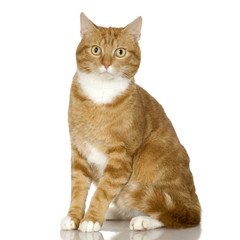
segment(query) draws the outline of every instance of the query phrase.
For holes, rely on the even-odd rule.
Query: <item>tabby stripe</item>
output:
[[[107,199],[107,201],[111,201],[111,200],[113,196],[111,196],[110,192],[108,192],[104,189],[101,188],[99,189],[105,199]]]
[[[128,177],[129,173],[130,172],[124,171],[124,170],[120,168],[118,169],[111,167],[106,167],[105,171],[104,169],[104,174],[108,175],[113,178],[116,179],[118,179],[119,182],[122,178],[123,181],[125,181],[127,175]]]
[[[87,166],[82,165],[82,164],[77,161],[73,161],[75,162],[72,162],[72,171],[79,171],[86,177],[91,179],[92,177],[92,175]],[[73,176],[71,177],[76,177],[76,178],[79,176]]]
[[[113,171],[121,171],[121,172],[125,171],[129,172],[131,170],[131,166],[130,166],[129,162],[122,161],[121,159],[115,159],[117,160],[113,160],[115,161],[110,163],[111,162],[109,162],[106,168],[107,170],[108,168],[108,167]]]
[[[112,147],[107,150],[107,154],[116,153],[114,152],[118,153],[122,153],[126,151],[125,150],[122,146],[115,146],[117,147]]]
[[[140,60],[140,58],[136,53],[135,51],[128,51],[138,60]]]
[[[82,53],[85,49],[89,48],[89,46],[83,46],[82,48],[78,48],[76,53],[77,55]]]
[[[119,182],[114,181],[116,182],[112,181],[112,178],[110,182],[110,180],[108,181],[106,181],[106,188],[116,189],[120,187],[121,185],[122,187],[122,183],[118,181]]]

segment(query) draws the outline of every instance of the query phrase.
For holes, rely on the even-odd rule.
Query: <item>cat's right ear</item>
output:
[[[80,19],[81,29],[80,33],[83,38],[87,33],[94,31],[98,30],[97,29],[95,24],[88,19],[86,15],[82,12],[80,15]]]

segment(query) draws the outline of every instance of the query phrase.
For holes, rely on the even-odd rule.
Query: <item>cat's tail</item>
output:
[[[123,205],[126,207],[133,208],[146,213],[151,217],[160,221],[167,227],[172,228],[183,228],[196,226],[200,223],[201,213],[201,208],[199,203],[198,198],[195,192],[191,194],[183,191],[179,189],[169,188],[165,188],[158,186],[150,186],[140,183],[128,183],[125,187],[116,200],[116,205]]]

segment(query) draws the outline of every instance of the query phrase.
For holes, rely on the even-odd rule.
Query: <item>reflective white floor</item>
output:
[[[201,233],[201,227],[200,225],[197,227],[179,230],[176,230],[164,228],[146,231],[131,231],[129,228],[129,221],[105,221],[102,230],[99,232],[87,233],[83,233],[77,230],[73,231],[63,231],[62,229],[60,233],[62,240],[159,240],[157,239],[164,240],[199,240]]]

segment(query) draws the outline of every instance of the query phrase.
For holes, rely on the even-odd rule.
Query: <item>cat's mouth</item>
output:
[[[106,68],[103,66],[101,66],[98,71],[100,77],[101,76],[103,79],[110,80],[114,79],[115,76],[113,67],[111,66],[110,66],[107,68]]]

